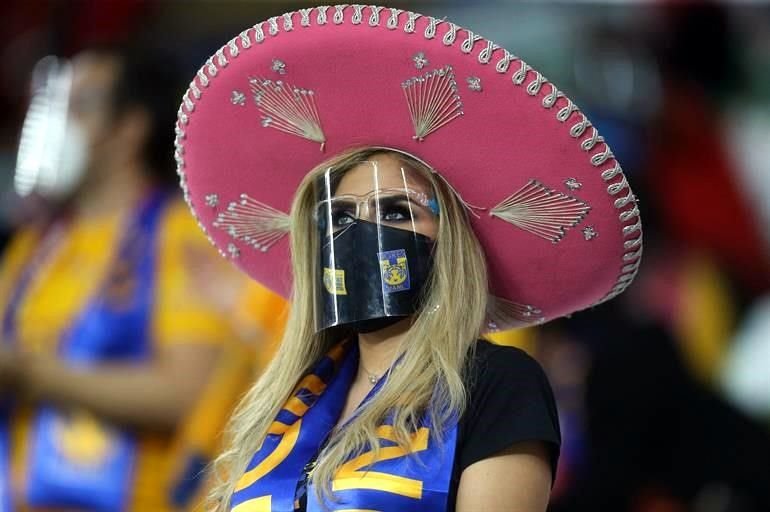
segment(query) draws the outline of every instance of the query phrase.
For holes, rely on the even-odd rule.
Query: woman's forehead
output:
[[[432,195],[432,187],[428,179],[418,171],[412,168],[393,155],[387,154],[379,154],[371,157],[368,161],[357,165],[345,173],[340,180],[335,192],[336,195],[347,194],[362,195],[375,189],[396,188],[409,188],[421,192]]]

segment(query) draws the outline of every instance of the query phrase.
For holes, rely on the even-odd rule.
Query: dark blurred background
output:
[[[770,4],[760,2],[630,1],[586,2],[438,1],[392,2],[388,5],[446,18],[472,29],[521,56],[556,84],[584,110],[614,150],[640,200],[645,233],[645,259],[635,283],[618,300],[541,328],[500,335],[496,341],[520,345],[535,355],[549,372],[559,402],[565,442],[552,501],[552,511],[673,512],[770,512]],[[53,1],[5,0],[0,18],[0,221],[0,248],[24,217],[25,207],[12,189],[21,126],[30,100],[30,78],[34,65],[45,55],[68,57],[97,44],[138,45],[164,52],[179,70],[178,98],[201,63],[235,34],[259,20],[315,3],[282,1],[185,1],[111,0]]]

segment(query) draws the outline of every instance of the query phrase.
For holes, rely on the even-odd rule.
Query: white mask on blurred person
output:
[[[69,100],[72,81],[72,67],[70,63],[53,57],[46,57],[37,64],[33,73],[33,94],[21,133],[14,184],[16,192],[23,197],[33,192],[51,199],[63,199],[72,194],[80,184],[84,176],[88,157],[88,144],[84,132],[69,115]]]

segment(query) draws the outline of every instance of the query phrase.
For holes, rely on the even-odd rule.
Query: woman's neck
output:
[[[137,164],[119,166],[101,173],[89,182],[85,183],[74,199],[74,211],[76,216],[90,217],[106,215],[124,210],[133,207],[137,200],[149,188],[149,183],[141,166]]]
[[[357,380],[361,378],[368,379],[374,374],[379,379],[388,370],[398,355],[400,345],[411,324],[411,318],[406,318],[394,324],[374,332],[358,334],[358,341],[360,356]]]

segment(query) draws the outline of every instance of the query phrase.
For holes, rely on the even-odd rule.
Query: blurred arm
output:
[[[153,355],[149,360],[139,363],[108,362],[90,367],[76,367],[50,354],[22,356],[21,386],[33,399],[50,402],[61,407],[85,408],[100,417],[127,426],[166,430],[175,428],[198,401],[215,370],[228,343],[234,342],[234,334],[228,312],[243,278],[230,269],[227,262],[219,257],[202,234],[181,200],[170,204],[161,225],[154,307],[150,329],[153,342]]]
[[[174,429],[196,402],[218,362],[221,348],[215,345],[195,344],[175,344],[162,347],[154,360],[143,364],[114,364],[85,368],[73,368],[50,356],[30,355],[23,356],[21,364],[22,386],[33,399],[49,402],[64,408],[74,407],[86,409],[96,415],[123,425],[162,430]]]

